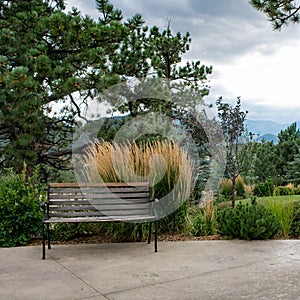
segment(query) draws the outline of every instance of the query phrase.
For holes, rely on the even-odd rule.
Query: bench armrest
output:
[[[47,210],[46,208],[48,203],[46,202],[48,201],[44,201],[40,203],[40,206],[43,211],[43,221],[48,219],[48,215]]]
[[[157,205],[159,203],[159,199],[155,198],[156,199],[151,199],[150,202],[155,202]]]
[[[159,203],[159,199],[155,198],[156,199],[151,199],[150,202],[153,202],[153,207],[152,205],[153,212],[156,218],[158,219],[157,206]]]

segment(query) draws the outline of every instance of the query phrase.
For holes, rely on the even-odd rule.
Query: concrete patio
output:
[[[190,299],[218,299],[222,300],[259,299],[276,299],[293,300],[300,299],[300,240],[241,241],[237,240],[228,241],[197,241],[159,242],[157,254],[153,252],[153,244],[149,245],[142,243],[102,244],[54,245],[51,250],[46,250],[46,261],[41,261],[41,247],[37,246],[10,248],[0,248],[0,299],[23,299],[71,300],[88,299],[92,300],[113,299]]]

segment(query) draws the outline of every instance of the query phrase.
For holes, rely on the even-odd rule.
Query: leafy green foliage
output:
[[[269,180],[265,181],[267,182],[257,184],[254,189],[253,192],[254,195],[260,197],[268,196],[272,196],[274,192],[274,185],[273,181]]]
[[[222,210],[218,211],[217,215],[218,231],[221,235],[237,238],[249,240],[258,239],[268,239],[272,237],[278,233],[280,229],[280,223],[272,213],[265,207],[261,205],[257,205],[256,203],[242,205],[240,202],[235,208],[226,208]]]
[[[294,192],[293,188],[286,186],[279,186],[275,188],[275,193],[274,191],[275,196],[282,196],[293,195],[294,193]]]
[[[25,168],[20,174],[15,174],[12,169],[7,170],[0,180],[0,246],[15,246],[24,245],[35,235],[39,234],[41,230],[41,222],[42,216],[40,206],[40,201],[43,196],[41,193],[41,187],[39,184],[39,175],[38,168],[35,168],[32,176],[27,176]]]
[[[159,224],[160,232],[165,233],[169,232],[170,233],[180,233],[185,230],[186,227],[188,223],[188,203],[184,202],[178,209],[171,214],[160,220]]]
[[[189,210],[189,217],[191,220],[192,225],[191,234],[195,236],[203,236],[214,235],[216,232],[216,226],[215,211],[212,200],[210,201],[202,206],[202,207],[197,206]]]
[[[293,219],[291,227],[291,233],[290,231],[291,236],[295,237],[299,237],[300,235],[300,202],[298,201],[293,203]]]

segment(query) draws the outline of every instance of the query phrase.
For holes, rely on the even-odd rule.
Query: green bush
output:
[[[230,180],[228,179],[223,179],[220,185],[220,188],[219,193],[225,197],[226,199],[230,199],[230,198],[232,194],[232,184]]]
[[[217,206],[221,204],[221,203],[228,202],[228,198],[227,198],[223,195],[219,193],[215,198],[214,203],[215,206]]]
[[[286,196],[293,195],[294,193],[294,192],[293,188],[285,186],[278,186],[277,188],[276,186],[275,192],[275,196]]]
[[[220,185],[220,188],[219,193],[224,196],[225,196],[226,199],[230,199],[232,195],[232,181],[229,179],[223,179]],[[241,198],[244,198],[246,194],[245,188],[245,184],[243,178],[239,175],[236,179],[236,185],[235,187],[236,195]]]
[[[218,231],[221,235],[228,236],[233,238],[237,238],[249,240],[258,239],[268,239],[272,237],[279,232],[280,228],[280,224],[274,215],[264,206],[258,205],[255,202],[250,205],[249,204],[243,205],[240,203],[234,208],[226,208],[220,211],[218,211],[217,215]]]
[[[194,236],[203,236],[214,235],[216,232],[215,207],[214,209],[213,203],[214,202],[210,201],[200,208],[201,207],[195,207],[189,211],[189,213],[192,224],[191,234]]]
[[[24,166],[23,172],[19,174],[15,174],[12,169],[7,170],[2,176],[0,180],[0,246],[11,247],[13,246],[26,245],[33,236],[39,234],[41,230],[41,225],[42,215],[40,207],[40,187],[38,179],[39,175],[38,168],[35,169],[32,176],[27,176],[26,171],[26,166]]]
[[[300,195],[300,188],[299,187],[296,187],[293,189],[294,195]]]
[[[274,183],[272,181],[268,180],[266,182],[257,184],[254,189],[253,192],[254,195],[259,197],[272,196],[273,196],[274,190]]]
[[[179,208],[169,215],[161,219],[159,223],[160,228],[160,232],[164,233],[168,232],[179,233],[183,231],[186,227],[188,223],[188,203],[184,202]]]
[[[293,205],[293,217],[294,217],[292,222],[291,229],[291,235],[294,237],[300,237],[300,202],[294,202]]]
[[[246,192],[245,191],[245,186],[244,182],[241,177],[238,177],[236,183],[236,195],[239,197],[245,197]]]
[[[193,236],[197,236],[197,237],[201,236],[205,236],[206,235],[205,230],[205,224],[202,212],[199,209],[198,211],[193,213],[191,216],[191,220],[192,224],[191,233]]]

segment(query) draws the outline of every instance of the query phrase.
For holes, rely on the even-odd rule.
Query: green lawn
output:
[[[277,196],[261,197],[257,197],[257,203],[262,204],[266,201],[271,201],[269,200],[276,201],[287,201],[296,202],[300,201],[300,195],[290,195],[286,196]],[[251,198],[247,198],[242,200],[237,200],[236,203],[237,204],[240,202],[242,202],[242,204],[249,203],[251,202]]]
[[[277,196],[261,197],[257,197],[257,203],[260,204],[264,204],[264,202],[272,201],[289,202],[300,202],[300,195],[291,195],[287,196]],[[240,200],[236,200],[236,205],[241,202],[242,204],[251,203],[251,199],[250,197],[245,199]],[[231,201],[227,201],[225,202],[224,202],[217,204],[217,208],[220,204],[221,207],[230,206],[231,206]]]

